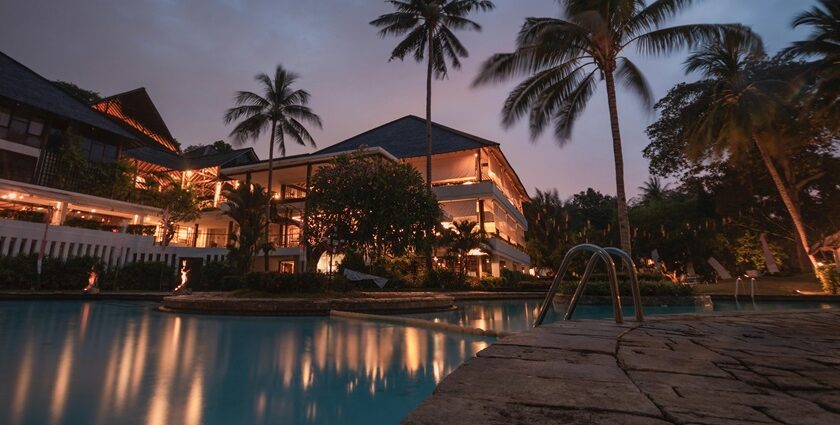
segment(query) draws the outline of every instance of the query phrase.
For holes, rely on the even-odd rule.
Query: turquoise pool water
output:
[[[325,318],[285,318],[179,315],[157,312],[156,304],[131,302],[0,302],[0,424],[122,424],[166,425],[229,424],[394,424],[430,394],[437,383],[461,363],[489,344],[491,340],[377,323]]]
[[[495,300],[460,302],[458,310],[443,312],[412,314],[412,317],[455,324],[468,327],[513,332],[521,331],[532,327],[543,299],[517,299],[515,300]],[[713,308],[698,306],[644,306],[645,315],[651,315],[746,310],[771,311],[801,309],[817,309],[840,308],[840,304],[819,302],[751,302],[746,298],[737,303],[730,301],[715,301]],[[574,314],[573,319],[613,318],[612,307],[608,305],[579,305]],[[545,323],[560,320],[565,309],[565,304],[555,302],[554,309],[547,314]],[[633,315],[632,306],[623,305],[624,315],[630,319]],[[622,299],[627,304],[630,300]]]
[[[0,301],[0,425],[46,424],[206,425],[225,424],[395,424],[433,391],[436,383],[477,352],[493,340],[380,323],[326,318],[241,317],[167,314],[155,310],[156,304],[138,302]],[[536,315],[540,299],[464,302],[458,311],[423,314],[413,316],[475,327],[511,331],[525,330]],[[740,308],[771,310],[797,308],[838,308],[837,304],[813,303],[741,303]],[[576,318],[610,317],[610,306],[579,306]],[[699,311],[694,307],[647,307],[648,315]],[[715,310],[730,310],[738,307],[733,303],[717,303]],[[547,320],[558,319],[553,312]]]

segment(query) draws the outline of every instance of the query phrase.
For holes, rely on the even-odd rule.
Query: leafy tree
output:
[[[365,253],[373,260],[386,256],[400,256],[415,250],[423,244],[427,230],[440,221],[441,212],[434,195],[426,191],[422,176],[408,164],[396,163],[379,157],[355,153],[340,156],[317,171],[312,177],[312,186],[307,198],[309,211],[304,236],[313,259],[319,258],[326,248],[326,240],[331,237],[342,241],[342,246],[345,250]],[[313,260],[309,268],[316,266]]]
[[[719,156],[725,153],[736,159],[754,148],[759,155],[774,184],[791,220],[802,251],[806,254],[810,248],[809,238],[798,201],[798,189],[789,159],[792,149],[813,141],[808,137],[803,137],[803,132],[811,130],[800,121],[796,109],[797,90],[783,76],[778,66],[770,73],[757,64],[762,57],[762,49],[735,36],[726,36],[719,40],[711,42],[691,54],[686,61],[686,72],[698,72],[704,79],[694,84],[703,91],[702,101],[698,103],[697,114],[691,117],[685,133],[687,153],[691,156],[700,157],[709,153]],[[816,262],[813,256],[808,255],[813,268]],[[786,168],[790,170],[789,176],[784,175]]]
[[[246,91],[237,92],[235,99],[236,106],[227,111],[224,118],[226,125],[239,120],[230,135],[236,144],[242,144],[248,141],[256,141],[265,130],[270,128],[268,171],[268,195],[265,205],[265,216],[271,216],[271,194],[272,190],[274,147],[276,141],[281,157],[285,156],[285,141],[287,137],[299,145],[316,147],[314,140],[304,124],[322,128],[321,119],[307,106],[311,95],[307,91],[292,88],[299,76],[277,65],[273,79],[263,72],[255,77],[262,90],[262,94]],[[270,246],[267,242],[264,249],[265,263],[265,271],[269,270],[269,256]],[[268,226],[265,226],[265,240],[269,241]]]
[[[565,233],[568,229],[568,213],[565,209],[563,201],[559,196],[557,190],[543,191],[537,189],[536,193],[528,202],[523,205],[523,211],[529,228],[525,231],[526,250],[531,258],[532,265],[538,268],[554,268],[559,266],[559,261],[564,253],[558,251]]]
[[[162,208],[160,225],[162,229],[162,245],[167,247],[175,235],[179,223],[195,220],[199,218],[201,214],[198,200],[194,193],[187,188],[183,188],[178,184],[166,186],[157,196],[157,201]]]
[[[458,272],[464,275],[466,270],[465,265],[469,252],[474,249],[489,251],[490,247],[487,243],[487,236],[485,232],[477,227],[477,223],[473,221],[465,220],[463,221],[454,221],[452,227],[445,230],[442,237],[444,245],[456,262]]]
[[[54,80],[52,83],[68,94],[84,103],[88,104],[96,102],[102,99],[98,92],[93,91],[82,88],[73,83],[58,80]]]
[[[663,184],[661,178],[652,174],[648,179],[639,189],[641,192],[642,202],[649,202],[655,200],[660,200],[667,196],[667,192],[670,184]]]
[[[446,78],[448,71],[448,62],[453,69],[460,69],[460,58],[468,57],[468,52],[452,31],[455,30],[469,29],[477,31],[481,30],[480,25],[466,17],[474,11],[489,11],[495,7],[491,1],[485,0],[408,0],[404,1],[390,0],[396,11],[388,14],[383,14],[369,24],[382,29],[378,32],[381,37],[406,35],[392,51],[390,60],[397,59],[403,60],[410,53],[417,62],[427,61],[426,85],[426,138],[427,142],[426,177],[427,189],[431,191],[432,182],[431,165],[433,150],[431,109],[432,77],[439,79]]]
[[[786,52],[801,57],[813,57],[817,59],[809,65],[810,71],[817,77],[817,83],[813,91],[809,104],[817,113],[830,120],[836,130],[840,127],[840,120],[837,119],[840,114],[840,0],[819,0],[819,5],[801,13],[794,18],[793,27],[807,26],[812,27],[812,32],[806,40],[794,42]]]
[[[229,252],[229,258],[241,276],[250,270],[253,257],[256,252],[262,234],[267,226],[266,217],[262,209],[270,199],[265,189],[260,184],[251,184],[247,181],[235,187],[226,184],[223,193],[226,199],[221,208],[223,214],[231,218],[237,225],[238,231],[235,235],[231,235],[231,240],[228,246]]]
[[[200,144],[198,145],[191,145],[184,149],[184,153],[186,153],[210,147],[217,153],[228,153],[233,151],[233,147],[228,143],[227,143],[222,140],[219,140],[207,145]]]
[[[528,76],[509,95],[503,107],[503,125],[510,126],[527,114],[532,138],[536,138],[553,121],[554,133],[561,146],[568,142],[575,122],[594,93],[600,77],[605,80],[611,127],[616,178],[616,194],[621,248],[631,252],[631,232],[625,191],[623,158],[616,97],[616,80],[637,95],[648,108],[653,103],[651,91],[641,71],[624,54],[626,48],[635,45],[640,53],[648,55],[663,55],[684,47],[691,47],[715,38],[725,32],[734,32],[750,39],[752,31],[739,25],[693,24],[662,28],[665,23],[693,2],[685,0],[658,0],[649,4],[644,0],[562,0],[561,4],[566,18],[527,18],[517,38],[517,47],[514,52],[497,54],[486,61],[474,84],[504,81],[518,75]]]

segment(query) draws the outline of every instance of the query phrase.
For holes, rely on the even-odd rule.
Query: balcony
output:
[[[447,201],[463,199],[486,198],[492,198],[496,200],[518,221],[527,226],[526,220],[523,214],[498,187],[493,181],[484,181],[471,184],[450,185],[433,187],[433,191],[440,201]]]

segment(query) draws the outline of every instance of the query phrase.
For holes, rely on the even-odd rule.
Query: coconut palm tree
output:
[[[686,73],[697,73],[703,79],[693,84],[699,91],[701,100],[696,105],[685,132],[687,155],[697,158],[710,151],[719,156],[728,155],[733,158],[746,153],[757,151],[771,178],[792,221],[796,238],[806,254],[810,249],[809,240],[798,202],[794,202],[795,185],[787,183],[776,166],[789,159],[792,147],[804,143],[796,132],[798,125],[793,100],[798,92],[797,85],[775,73],[768,77],[755,63],[763,58],[763,50],[734,35],[728,35],[717,41],[711,42],[691,54],[685,62]],[[814,257],[809,255],[812,266],[816,264]]]
[[[229,257],[241,275],[250,269],[251,261],[256,251],[261,234],[268,224],[267,220],[268,216],[264,215],[262,211],[263,205],[272,199],[260,184],[252,184],[247,181],[237,186],[226,185],[223,193],[226,200],[221,206],[222,213],[230,217],[238,226],[238,234],[230,235],[230,242],[228,248],[230,252]]]
[[[474,249],[489,251],[492,250],[487,243],[487,237],[485,232],[480,229],[476,229],[477,223],[473,221],[466,220],[453,222],[453,226],[443,234],[443,243],[451,253],[455,255],[459,273],[465,273],[465,263],[469,252]]]
[[[664,198],[668,192],[670,184],[663,183],[660,177],[651,175],[643,185],[637,188],[641,191],[642,199],[645,203],[654,200],[660,200]]]
[[[369,24],[382,29],[378,32],[381,37],[406,35],[394,49],[389,60],[398,59],[402,60],[410,53],[417,62],[427,61],[426,83],[426,130],[427,150],[426,169],[427,189],[431,191],[432,184],[431,159],[433,150],[431,110],[432,78],[442,79],[447,76],[449,66],[456,70],[461,66],[459,58],[468,57],[468,51],[454,34],[453,30],[467,29],[481,31],[481,26],[466,17],[474,11],[488,11],[496,7],[490,0],[389,0],[397,11],[387,14],[383,14]]]
[[[812,27],[812,32],[806,40],[794,42],[787,52],[801,57],[815,57],[816,61],[811,64],[812,72],[817,76],[817,84],[811,105],[817,113],[832,117],[831,122],[840,127],[840,119],[836,119],[840,114],[840,0],[819,0],[820,5],[803,12],[796,16],[793,21],[793,27],[806,26]]]
[[[277,65],[273,79],[263,72],[255,77],[260,86],[261,94],[249,91],[239,91],[235,97],[235,106],[229,109],[224,116],[225,125],[239,120],[230,135],[236,143],[240,145],[250,141],[257,141],[265,130],[269,129],[269,149],[267,189],[269,196],[265,206],[266,219],[270,221],[274,150],[276,143],[282,158],[286,154],[285,142],[287,138],[300,145],[316,147],[314,140],[307,129],[306,125],[322,128],[321,119],[307,106],[311,96],[307,91],[292,88],[299,76]],[[265,262],[265,271],[269,270],[269,253],[271,246],[269,239],[269,227],[265,226],[265,244],[264,248]]]
[[[691,4],[693,0],[659,0],[649,3],[645,0],[560,0],[566,18],[527,18],[518,34],[516,51],[494,55],[484,63],[473,85],[504,81],[521,74],[528,77],[509,94],[503,106],[503,124],[509,127],[527,114],[532,138],[536,139],[551,123],[560,146],[568,142],[574,125],[594,93],[600,79],[605,80],[612,137],[616,179],[616,189],[621,248],[629,253],[631,249],[629,218],[625,191],[623,158],[616,97],[616,82],[620,83],[639,97],[647,108],[651,108],[653,96],[641,70],[624,55],[634,45],[639,53],[646,55],[664,55],[681,48],[695,46],[728,31],[751,34],[749,30],[739,25],[693,24],[661,28],[666,22]]]

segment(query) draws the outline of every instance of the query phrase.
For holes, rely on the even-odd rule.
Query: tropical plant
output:
[[[427,192],[421,175],[411,165],[390,161],[381,157],[356,153],[340,156],[317,171],[312,177],[310,191],[307,198],[309,211],[304,236],[310,249],[308,253],[310,272],[314,268],[329,239],[340,240],[341,249],[366,254],[373,262],[384,256],[398,256],[417,251],[425,239],[425,231],[440,221],[441,211],[434,194]]]
[[[254,77],[261,87],[262,94],[249,91],[238,91],[235,98],[236,106],[227,111],[224,118],[226,125],[239,120],[230,135],[237,144],[258,140],[263,132],[270,128],[267,190],[268,194],[264,205],[266,218],[271,216],[271,199],[273,171],[274,145],[277,144],[281,157],[286,154],[285,142],[287,138],[300,145],[316,147],[314,140],[307,129],[306,125],[322,128],[321,119],[307,105],[311,97],[307,91],[292,88],[299,76],[278,65],[272,78],[263,73]],[[269,243],[268,226],[265,226],[265,270],[268,271]]]
[[[475,250],[490,251],[491,249],[487,242],[487,236],[483,229],[477,228],[478,223],[473,221],[466,220],[462,221],[454,221],[451,227],[444,232],[443,237],[443,244],[447,249],[457,265],[457,271],[463,275],[466,270],[466,261],[471,251]]]
[[[784,176],[780,173],[778,164],[790,165],[789,160],[792,149],[812,141],[802,136],[802,125],[795,111],[797,89],[777,70],[771,73],[756,65],[764,55],[761,46],[734,35],[727,35],[716,41],[710,42],[691,54],[685,62],[686,73],[699,73],[703,79],[693,84],[701,93],[690,117],[685,135],[688,156],[698,157],[711,153],[718,156],[728,153],[733,159],[748,154],[753,148],[758,153],[771,178],[792,222],[799,244],[805,254],[810,250],[810,243],[799,205],[796,201],[798,189],[794,187],[793,176]],[[807,255],[814,269],[817,261],[812,255]]]
[[[633,44],[642,55],[665,55],[679,48],[691,47],[715,38],[725,32],[737,32],[748,38],[752,33],[741,25],[693,24],[662,28],[663,24],[694,2],[690,0],[658,0],[649,4],[644,0],[562,0],[561,4],[566,18],[527,18],[519,33],[515,52],[494,55],[484,63],[473,85],[504,81],[517,75],[528,75],[509,95],[503,107],[503,125],[510,126],[527,114],[533,140],[553,121],[554,133],[561,146],[568,142],[574,125],[595,91],[600,76],[606,83],[616,176],[616,195],[621,247],[628,253],[631,249],[631,232],[625,191],[623,158],[616,97],[616,80],[636,94],[648,108],[654,98],[640,69],[623,54]]]
[[[174,184],[166,187],[157,195],[158,202],[162,209],[160,223],[162,231],[162,236],[161,245],[168,246],[175,235],[179,223],[195,220],[199,218],[201,214],[199,205],[199,201],[193,192],[187,188],[182,188],[180,185]]]
[[[453,69],[460,69],[461,64],[459,58],[468,57],[468,51],[454,34],[453,30],[469,29],[477,31],[481,31],[481,26],[466,17],[474,11],[489,11],[495,7],[491,1],[485,0],[408,0],[404,1],[390,0],[396,11],[388,14],[383,14],[369,24],[382,29],[378,32],[381,37],[406,35],[392,51],[390,60],[397,59],[403,60],[410,53],[417,62],[427,61],[426,84],[426,133],[427,147],[426,170],[426,185],[430,192],[432,184],[432,173],[431,164],[433,151],[431,110],[432,78],[443,79],[449,74],[447,60]]]
[[[267,224],[267,216],[263,214],[262,207],[271,200],[265,189],[260,184],[251,184],[249,180],[235,187],[226,184],[223,194],[226,200],[222,205],[221,210],[223,214],[230,217],[237,224],[238,232],[230,237],[229,250],[229,258],[234,265],[240,276],[250,270],[252,259],[256,252],[263,231]]]
[[[669,189],[669,184],[663,183],[661,178],[655,175],[651,175],[643,185],[638,188],[641,193],[641,202],[648,202],[656,200],[660,200],[666,196]]]
[[[816,113],[830,117],[835,129],[840,128],[840,122],[837,118],[840,113],[840,0],[819,0],[819,5],[801,13],[794,18],[793,27],[807,26],[812,27],[812,32],[806,40],[794,42],[787,52],[800,57],[816,57],[810,68],[817,79],[817,83],[810,104]]]

